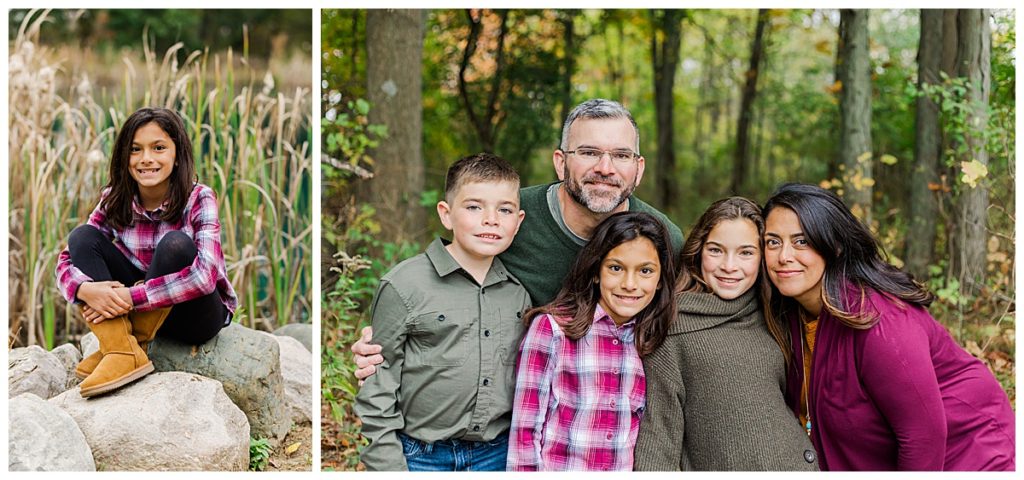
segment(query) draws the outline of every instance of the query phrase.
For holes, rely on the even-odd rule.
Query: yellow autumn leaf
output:
[[[298,449],[301,445],[301,442],[296,442],[286,447],[285,452],[287,455],[291,455],[293,453],[298,450]]]
[[[987,166],[975,159],[969,162],[961,162],[961,169],[963,173],[962,181],[967,184],[972,188],[976,187],[979,180],[987,176],[988,172]]]
[[[892,165],[896,164],[898,160],[897,159],[896,157],[890,154],[883,154],[880,158],[881,163],[888,165]]]
[[[987,249],[989,253],[994,253],[999,249],[1000,243],[999,238],[994,235],[989,238],[987,245]]]
[[[867,161],[871,158],[872,154],[872,152],[870,151],[866,151],[857,157],[856,162],[859,163],[863,163]]]

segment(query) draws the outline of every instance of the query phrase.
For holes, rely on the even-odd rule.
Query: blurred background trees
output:
[[[347,348],[362,322],[378,276],[443,231],[434,213],[446,166],[467,154],[485,150],[500,154],[518,168],[526,186],[555,180],[551,159],[567,109],[590,97],[617,99],[633,112],[641,132],[641,151],[650,163],[637,195],[663,210],[686,232],[709,202],[736,193],[762,203],[779,183],[792,181],[818,184],[837,192],[880,238],[893,263],[907,268],[940,297],[931,311],[966,348],[988,364],[1013,398],[1014,360],[1015,28],[1012,10],[492,10],[425,11],[421,52],[404,60],[400,68],[421,74],[418,108],[407,108],[400,117],[375,117],[381,84],[370,80],[376,29],[364,10],[324,10],[322,14],[324,167],[324,397],[335,423],[325,423],[324,454],[326,465],[356,469],[357,429],[344,404],[353,392]],[[391,161],[423,170],[423,180],[402,189],[403,206],[423,219],[398,233],[384,225],[398,220],[370,192]],[[394,134],[420,129],[418,154],[397,158],[383,147]]]

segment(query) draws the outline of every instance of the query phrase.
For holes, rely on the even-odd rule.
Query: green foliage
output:
[[[263,471],[267,467],[272,449],[270,441],[265,438],[262,437],[258,438],[250,438],[249,456],[250,454],[249,467],[249,471]]]
[[[123,48],[134,48],[145,32],[151,40],[151,48],[162,51],[179,42],[185,43],[183,53],[208,48],[215,51],[229,48],[258,57],[280,54],[300,53],[308,56],[312,49],[312,18],[309,9],[277,10],[213,9],[193,10],[171,9],[82,9],[78,10],[55,10],[50,14],[57,20],[44,26],[42,40],[49,45],[68,43],[76,43],[87,49],[119,50]],[[9,30],[12,40],[22,21],[29,16],[29,10],[15,9],[9,14]]]

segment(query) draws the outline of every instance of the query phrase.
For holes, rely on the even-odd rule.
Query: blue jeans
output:
[[[491,441],[483,442],[456,440],[444,440],[431,443],[427,443],[407,436],[399,432],[398,436],[402,443],[409,471],[505,471],[508,447],[508,432],[506,431]]]

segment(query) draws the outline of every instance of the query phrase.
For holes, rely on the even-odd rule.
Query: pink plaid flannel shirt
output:
[[[86,222],[95,227],[114,242],[115,247],[139,270],[147,271],[159,240],[168,232],[177,230],[186,234],[194,240],[198,253],[192,265],[178,272],[155,278],[129,288],[134,307],[138,312],[167,307],[200,297],[216,290],[227,309],[233,313],[237,305],[237,297],[226,276],[226,267],[220,241],[220,225],[215,195],[210,187],[197,183],[190,194],[181,220],[176,224],[161,221],[154,212],[146,212],[137,201],[133,201],[134,224],[122,230],[115,230],[106,224],[106,214],[99,203]],[[56,268],[58,287],[67,302],[75,302],[77,291],[81,284],[93,280],[72,264],[69,252],[66,247],[59,256]]]
[[[521,344],[506,470],[513,471],[552,470],[632,470],[634,447],[645,402],[645,375],[634,341],[633,320],[620,327],[597,305],[593,325],[585,336],[575,341],[565,337],[555,317],[545,314],[535,318]]]

